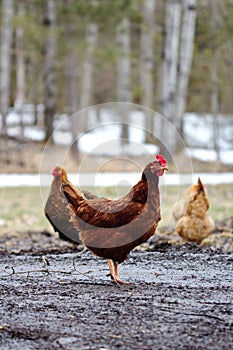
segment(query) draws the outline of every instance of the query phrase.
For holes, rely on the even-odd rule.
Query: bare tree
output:
[[[142,17],[143,19],[141,27],[141,45],[140,49],[141,53],[140,79],[142,91],[142,105],[147,106],[145,107],[153,108],[154,102],[153,100],[154,96],[154,81],[153,77],[154,65],[154,52],[155,30],[155,16],[156,0],[144,0],[142,7]],[[151,112],[147,110],[146,113],[146,119],[145,126],[147,131],[153,131],[153,117]],[[147,137],[146,141],[150,142],[151,140],[149,136],[152,134],[146,133]]]
[[[67,51],[65,71],[65,75],[67,80],[68,92],[68,113],[71,117],[71,121],[70,126],[71,126],[72,142],[71,151],[74,158],[77,159],[79,155],[78,150],[78,143],[76,142],[80,129],[79,121],[75,114],[79,110],[78,91],[78,83],[77,79],[79,67],[79,63],[77,57],[77,53],[75,48],[77,39],[76,36],[77,24],[73,16],[73,12],[74,0],[66,0],[66,4],[67,12],[69,15],[65,33],[66,37],[67,47]]]
[[[161,70],[161,86],[160,103],[161,105],[160,110],[162,114],[166,119],[163,119],[161,127],[161,134],[160,136],[162,144],[166,144],[167,148],[172,152],[174,152],[176,147],[175,134],[175,129],[168,123],[174,124],[175,112],[175,96],[177,84],[177,70],[178,58],[179,36],[180,31],[181,9],[181,5],[180,0],[167,0],[165,6],[165,19],[164,34]]]
[[[118,60],[117,73],[117,100],[120,102],[131,102],[132,99],[131,94],[131,86],[130,82],[131,76],[130,44],[130,22],[128,18],[124,17],[122,21],[118,26],[117,31],[117,41],[121,50]],[[124,107],[119,109],[119,112],[123,122],[122,125],[122,133],[121,137],[123,145],[127,141],[129,137],[128,133],[129,113],[129,109],[127,104],[124,104]],[[122,104],[118,105],[122,107]]]
[[[55,74],[56,48],[56,38],[55,34],[56,22],[56,13],[55,0],[46,0],[45,5],[44,24],[47,30],[46,36],[45,47],[44,70],[44,92],[45,114],[45,122],[46,134],[45,141],[49,140],[49,139],[53,132],[53,123],[54,117],[56,110],[56,102],[55,97],[56,93]]]
[[[74,4],[74,0],[67,0],[66,2],[68,11],[70,12],[71,16],[69,23],[67,23],[67,28],[66,32],[68,45],[68,53],[67,58],[66,73],[69,89],[68,99],[69,109],[69,114],[75,114],[78,110],[81,110],[78,115],[73,117],[71,120],[71,130],[73,137],[72,153],[77,160],[79,155],[78,148],[78,136],[87,129],[87,116],[86,111],[82,112],[83,109],[91,104],[94,63],[94,51],[96,47],[97,33],[97,26],[94,22],[87,25],[86,40],[86,53],[82,69],[82,78],[80,90],[80,99],[78,102],[77,81],[77,68],[81,68],[79,64],[77,67],[77,57],[75,47],[76,40],[75,36],[77,24],[72,17],[72,7]],[[95,6],[98,2],[96,0],[92,0],[92,4]]]
[[[82,111],[83,109],[88,107],[91,105],[93,92],[93,83],[94,61],[94,52],[96,48],[98,29],[97,24],[93,22],[87,24],[86,37],[86,53],[82,69],[82,78],[80,96],[80,107],[81,113],[79,113],[79,121],[78,119],[79,127],[79,133],[83,132],[87,130],[88,120],[88,111]],[[92,5],[95,6],[98,4],[98,1],[92,0]]]
[[[87,47],[83,68],[82,85],[81,89],[80,104],[80,109],[90,106],[91,102],[92,92],[93,79],[94,59],[93,55],[96,47],[97,39],[97,25],[94,23],[90,23],[87,25],[87,29],[86,38]],[[93,5],[95,6],[97,5],[97,1],[92,0]]]
[[[7,135],[7,123],[6,119],[9,107],[10,99],[10,86],[11,64],[11,56],[12,34],[13,30],[12,29],[12,22],[11,24],[13,13],[13,4],[14,6],[13,0],[2,0],[2,14],[1,37],[1,47],[0,70],[0,98],[1,108],[0,106],[2,117],[2,131],[3,135]]]
[[[217,16],[217,5],[216,0],[212,0],[211,3],[212,16],[211,17],[211,47],[212,51],[211,78],[212,87],[211,96],[211,110],[213,117],[213,136],[214,148],[216,152],[218,161],[220,159],[219,138],[219,125],[218,121],[219,103],[218,73],[217,70],[217,55],[216,38]]]
[[[183,11],[181,31],[181,35],[179,56],[178,77],[177,82],[176,95],[175,118],[175,124],[178,131],[182,134],[182,125],[184,112],[186,107],[187,93],[190,72],[193,54],[193,46],[195,30],[196,12],[196,0],[183,0]]]
[[[25,64],[24,39],[24,30],[22,24],[22,20],[25,14],[25,1],[21,0],[17,2],[18,8],[18,17],[19,23],[16,27],[16,100],[15,102],[16,110],[20,117],[20,122],[21,136],[25,135],[24,134],[24,129],[23,112],[25,100]]]
[[[65,5],[66,5],[67,13],[69,13],[68,21],[66,25],[65,32],[67,47],[66,45],[66,49],[65,74],[67,81],[68,89],[68,114],[71,115],[77,112],[78,106],[78,102],[77,95],[78,97],[77,86],[77,71],[78,67],[75,47],[76,39],[76,24],[72,16],[74,0],[66,0]]]
[[[166,0],[166,7],[165,32],[164,48],[162,60],[162,77],[161,100],[161,112],[167,119],[163,120],[161,131],[161,140],[164,145],[165,143],[171,154],[172,153],[176,152],[178,146],[177,143],[178,141],[177,132],[182,133],[182,123],[186,105],[188,84],[193,54],[193,45],[195,29],[196,11],[196,0],[182,0],[183,8],[180,0]]]
[[[77,82],[77,78],[78,70],[79,66],[77,62],[77,57],[75,48],[76,38],[76,24],[72,16],[73,10],[74,0],[66,0],[67,13],[69,13],[68,22],[66,26],[66,31],[65,31],[67,46],[67,52],[65,70],[65,75],[67,80],[68,92],[68,115],[72,115],[76,113],[78,109],[78,99]],[[76,139],[77,135],[76,136],[77,123],[74,117],[71,120],[71,130],[73,141]]]

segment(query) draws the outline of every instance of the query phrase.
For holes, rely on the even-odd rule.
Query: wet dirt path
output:
[[[43,260],[42,254],[0,254],[0,300],[1,304],[0,317],[0,350],[37,349],[144,349],[233,349],[233,255],[190,246],[166,247],[160,251],[132,252],[128,261],[120,265],[120,274],[122,279],[133,283],[121,286],[113,285],[110,280],[106,261],[96,258],[87,251],[74,253],[57,254],[43,253],[47,260]]]

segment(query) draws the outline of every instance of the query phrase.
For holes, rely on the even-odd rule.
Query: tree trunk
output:
[[[142,98],[141,102],[145,107],[154,108],[154,103],[153,99],[154,97],[154,81],[153,77],[154,65],[154,44],[155,38],[154,38],[156,30],[155,27],[155,16],[156,0],[144,0],[142,7],[142,13],[143,21],[141,27],[141,59],[140,76],[140,80],[142,92]],[[148,132],[146,135],[146,140],[148,143],[152,141],[150,136],[153,131],[153,116],[150,110],[145,110],[145,127]]]
[[[160,138],[162,151],[168,157],[175,152],[176,146],[176,130],[174,126],[175,122],[175,94],[177,83],[177,66],[178,58],[179,36],[180,30],[181,8],[180,0],[167,0],[165,6],[165,21],[163,45],[162,63],[161,80],[160,111],[163,116],[161,128],[161,134]]]
[[[94,61],[94,52],[96,48],[97,38],[98,29],[96,23],[90,23],[87,25],[86,38],[86,43],[87,47],[82,69],[82,78],[80,96],[80,100],[79,107],[80,111],[77,118],[75,119],[76,127],[75,129],[77,134],[76,137],[77,140],[76,145],[77,150],[76,154],[78,155],[79,151],[78,150],[79,145],[78,144],[78,135],[82,134],[82,133],[87,131],[88,127],[88,111],[84,109],[91,106],[92,101],[93,90],[93,83]],[[91,2],[94,7],[99,3],[95,0],[92,0]]]
[[[117,41],[121,50],[121,53],[118,59],[117,84],[117,99],[119,102],[131,102],[132,99],[131,94],[131,88],[130,83],[131,73],[130,50],[130,22],[128,18],[123,18],[122,22],[118,25],[117,32]],[[124,105],[122,104],[119,105],[119,110],[120,116],[122,120],[122,131],[121,140],[122,144],[128,143],[129,136],[128,132],[129,114],[129,105],[126,103]]]
[[[68,51],[66,65],[67,63],[67,75],[68,97],[68,113],[71,118],[71,129],[70,131],[72,135],[72,146],[71,148],[72,154],[76,160],[79,158],[77,138],[78,136],[79,123],[77,114],[78,108],[78,102],[77,79],[77,58],[72,44]],[[71,33],[72,31],[71,25],[67,26],[67,31]],[[71,36],[69,40],[70,40],[70,45],[73,41]]]
[[[16,110],[20,117],[20,131],[22,138],[24,135],[24,123],[23,118],[25,98],[25,68],[24,45],[23,41],[24,37],[24,30],[21,23],[16,28],[16,99],[15,104]],[[24,0],[19,0],[17,6],[18,4],[18,17],[21,22],[24,16],[25,12],[25,4]]]
[[[180,52],[179,58],[179,62],[178,83],[176,93],[176,115],[175,124],[177,129],[182,136],[182,128],[183,116],[185,111],[186,105],[188,84],[193,54],[193,46],[195,30],[196,12],[196,0],[184,0],[183,7],[183,13],[181,33]]]
[[[212,53],[211,76],[212,89],[211,94],[211,112],[213,116],[213,138],[214,148],[217,156],[217,160],[220,160],[219,137],[219,125],[218,121],[219,103],[218,96],[219,98],[218,83],[217,60],[216,36],[217,14],[217,5],[216,0],[212,0],[211,5],[212,14],[211,19],[211,45]]]
[[[88,107],[91,103],[92,94],[93,76],[93,63],[94,65],[93,58],[93,54],[96,47],[97,37],[97,25],[94,23],[89,23],[87,29],[86,41],[87,43],[87,51],[85,57],[83,68],[82,87],[81,86],[80,108],[81,109]]]
[[[47,29],[47,34],[45,44],[45,50],[44,73],[44,93],[45,115],[45,124],[46,134],[45,141],[49,141],[53,142],[52,138],[50,138],[53,132],[53,123],[54,117],[56,110],[56,104],[55,97],[56,93],[55,76],[56,45],[55,29],[56,27],[56,15],[55,0],[46,0],[45,11],[44,24]]]
[[[78,103],[77,80],[77,73],[78,67],[75,47],[75,41],[76,24],[72,16],[73,10],[74,0],[66,0],[66,9],[70,16],[68,16],[68,22],[66,26],[65,32],[67,45],[67,56],[65,70],[65,75],[67,80],[68,90],[68,114],[71,115],[77,112],[78,108]]]
[[[2,14],[1,37],[1,50],[0,73],[0,101],[1,105],[0,108],[2,116],[2,134],[5,135],[7,134],[7,122],[6,120],[10,102],[10,87],[11,65],[11,56],[12,34],[12,22],[11,24],[13,13],[13,0],[2,0]]]
[[[80,110],[81,110],[90,106],[92,102],[93,86],[93,81],[94,61],[94,57],[93,55],[96,48],[97,38],[97,26],[94,22],[87,25],[86,42],[87,48],[83,66],[83,72],[81,88],[80,105]],[[80,113],[79,122],[79,127],[81,132],[85,132],[88,127],[88,115],[87,111],[85,111]],[[94,6],[98,3],[92,1]]]
[[[66,64],[66,69],[65,73],[67,81],[68,91],[68,113],[71,118],[71,129],[70,131],[72,135],[72,144],[71,148],[72,154],[75,160],[78,160],[79,157],[77,139],[78,138],[79,122],[77,113],[79,108],[78,98],[77,79],[79,66],[77,58],[76,50],[74,49],[75,45],[75,41],[76,24],[72,15],[73,11],[74,0],[66,0],[67,13],[69,13],[68,22],[66,26],[67,55]]]

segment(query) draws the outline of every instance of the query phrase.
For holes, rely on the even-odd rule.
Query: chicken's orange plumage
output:
[[[162,156],[157,156],[157,160],[148,164],[143,171],[141,179],[131,190],[128,194],[117,200],[110,200],[105,198],[97,199],[86,199],[81,192],[68,181],[63,183],[61,187],[68,201],[72,214],[72,221],[79,234],[80,239],[86,247],[98,256],[108,259],[111,277],[115,283],[124,283],[119,279],[118,268],[118,264],[124,261],[132,249],[148,240],[148,238],[154,234],[157,225],[160,220],[160,198],[158,184],[159,178],[167,169],[166,162]]]
[[[204,186],[199,177],[197,184],[193,185],[190,191],[188,190],[186,198],[184,207],[176,226],[176,231],[184,240],[197,243],[199,244],[205,238],[213,232],[215,225],[214,221],[208,213],[209,206],[209,202],[207,194]]]

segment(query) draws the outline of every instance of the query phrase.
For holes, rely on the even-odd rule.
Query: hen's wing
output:
[[[76,217],[80,219],[80,229],[93,227],[111,228],[123,226],[132,221],[134,217],[140,214],[144,206],[145,205],[138,202],[132,201],[130,197],[124,197],[118,200],[112,200],[104,198],[98,198],[87,200],[79,190],[70,182],[66,182],[66,183],[62,185],[62,189],[70,204],[69,205],[71,209],[74,213]],[[84,224],[87,222],[88,226]]]
[[[149,205],[152,203],[143,203],[132,200],[131,196],[126,196],[117,200],[100,199],[92,200],[86,200],[80,191],[70,183],[68,182],[61,186],[70,204],[69,205],[73,212],[72,221],[77,230],[80,231],[80,237],[84,245],[85,245],[98,255],[109,258],[115,254],[119,254],[119,251],[129,251],[138,245],[146,241],[150,236],[154,234],[157,223],[160,219],[159,201],[153,200],[154,205]],[[100,253],[100,249],[110,249],[107,256],[105,251]],[[111,251],[113,248],[117,248],[116,252]]]

